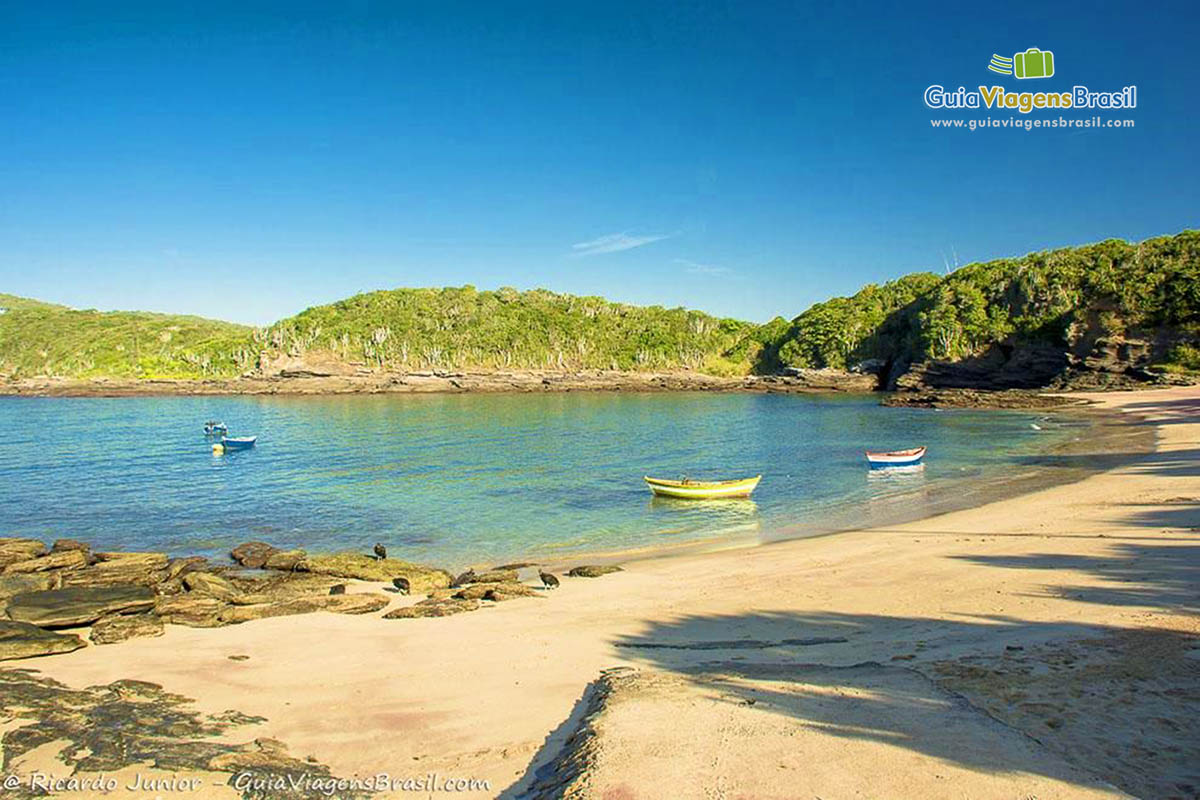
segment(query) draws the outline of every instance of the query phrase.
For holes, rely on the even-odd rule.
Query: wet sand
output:
[[[296,756],[312,755],[336,774],[486,778],[492,789],[461,796],[560,796],[620,799],[676,797],[1072,797],[1195,797],[1200,790],[1200,636],[1200,389],[1116,393],[1095,398],[1159,432],[1156,451],[1070,484],[906,524],[734,550],[636,561],[619,573],[595,579],[563,578],[561,589],[451,618],[390,620],[322,614],[275,618],[219,629],[168,628],[167,635],[15,663],[76,687],[133,678],[157,683],[213,714],[231,709],[267,720],[244,728],[244,736],[282,739]],[[171,796],[238,796],[210,774],[201,790]],[[54,763],[52,745],[15,766]],[[427,796],[398,789],[396,797]]]

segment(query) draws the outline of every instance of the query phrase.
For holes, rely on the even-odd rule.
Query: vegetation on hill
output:
[[[869,359],[911,362],[932,359],[954,361],[976,355],[997,344],[1038,343],[1070,347],[1085,337],[1110,336],[1168,328],[1194,336],[1200,329],[1200,231],[1190,231],[1133,244],[1118,240],[965,266],[944,277],[919,272],[880,286],[869,285],[851,297],[836,298],[813,306],[794,320],[782,337],[773,343],[784,367],[844,367]],[[1195,347],[1185,343],[1176,346],[1167,359],[1189,364],[1195,358]]]
[[[250,327],[196,317],[138,312],[100,312],[92,310],[78,310],[0,294],[0,375],[15,378],[38,376],[79,377],[190,378],[238,375],[256,362]]]
[[[916,273],[812,306],[790,322],[780,317],[762,326],[679,308],[641,307],[539,290],[478,291],[473,287],[377,291],[312,308],[263,330],[194,317],[131,312],[79,311],[0,293],[0,376],[191,378],[235,376],[279,360],[330,362],[380,369],[534,369],[693,370],[716,374],[770,373],[784,367],[847,368],[871,358],[898,365],[930,360],[959,361],[994,348],[1036,343],[1069,349],[1105,337],[1169,330],[1161,360],[1175,370],[1200,370],[1200,232],[1191,231],[1134,244],[1116,240],[965,266],[946,276]]]
[[[326,354],[338,360],[395,369],[462,368],[599,369],[630,370],[687,369],[723,374],[748,372],[759,347],[744,341],[759,326],[681,308],[641,307],[611,302],[598,297],[582,297],[537,290],[521,292],[508,288],[483,292],[467,286],[461,288],[380,290],[310,309],[274,325],[266,333],[266,344],[276,352],[289,355]]]

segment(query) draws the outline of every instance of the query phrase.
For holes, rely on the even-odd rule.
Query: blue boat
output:
[[[220,443],[214,444],[213,449],[217,451],[245,450],[253,447],[258,436],[244,437],[222,437]]]
[[[926,447],[922,446],[906,450],[894,451],[866,451],[865,455],[872,469],[918,466],[926,453]]]

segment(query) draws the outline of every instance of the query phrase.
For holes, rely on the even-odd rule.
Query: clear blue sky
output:
[[[363,290],[419,285],[538,286],[641,303],[681,304],[748,319],[793,316],[816,301],[914,270],[942,269],[943,257],[963,263],[1112,237],[1136,239],[1200,226],[1200,12],[1196,3],[1099,3],[947,4],[558,2],[541,3],[349,2],[335,4],[3,3],[0,30],[0,290],[84,307],[174,310],[258,324]],[[931,83],[1027,90],[1138,86],[1138,109],[1104,114],[1135,119],[1134,130],[934,131],[930,118],[989,114],[930,111],[921,97]],[[1057,76],[1041,81],[1001,78],[985,69],[991,54],[1010,55],[1033,45],[1055,52]]]

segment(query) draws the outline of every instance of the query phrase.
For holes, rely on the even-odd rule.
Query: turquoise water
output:
[[[393,555],[453,567],[530,558],[552,561],[569,553],[663,547],[701,540],[771,539],[918,516],[1030,471],[1028,456],[1080,432],[1070,425],[1042,419],[1040,432],[1030,427],[1040,414],[882,408],[877,397],[725,394],[570,394],[269,397],[0,398],[0,535],[83,538],[100,548],[220,555],[249,538],[322,552],[385,543]],[[652,499],[640,476],[726,478],[764,474],[753,500],[700,503]],[[896,448],[928,444],[928,466],[918,473],[882,476],[866,469],[862,448]],[[226,421],[232,435],[259,435],[256,449],[215,457],[201,427],[209,418]]]

